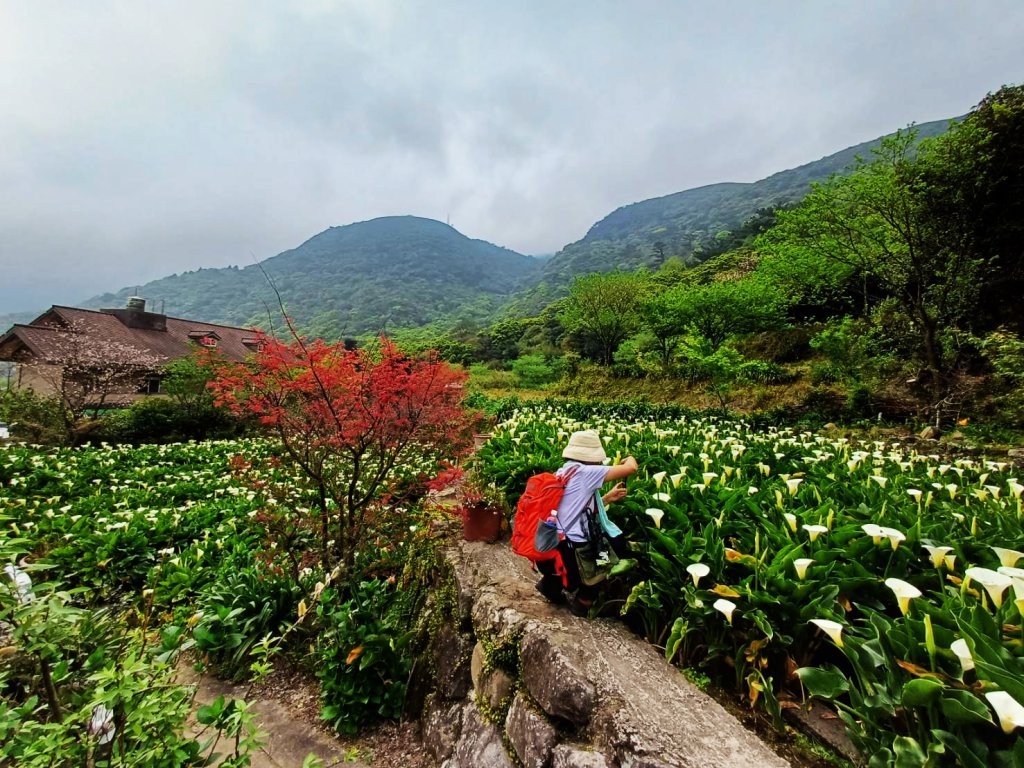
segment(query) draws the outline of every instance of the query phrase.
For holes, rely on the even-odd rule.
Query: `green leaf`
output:
[[[209,725],[217,721],[224,712],[225,704],[225,700],[223,694],[214,701],[207,705],[200,707],[197,712],[196,718],[199,723],[205,725]]]
[[[978,757],[972,749],[967,746],[959,737],[947,731],[935,729],[931,731],[931,735],[947,747],[958,759],[964,768],[988,768],[986,761]]]
[[[949,721],[958,725],[963,725],[993,722],[989,709],[975,696],[967,691],[950,690],[940,698],[940,709]]]
[[[919,743],[913,738],[902,736],[897,736],[893,743],[893,750],[895,754],[895,760],[894,764],[895,768],[921,768],[925,765],[927,758]]]
[[[909,707],[922,707],[927,706],[934,702],[940,693],[945,687],[943,683],[931,679],[921,678],[908,681],[903,688],[901,699],[903,705]]]
[[[810,694],[817,697],[832,700],[849,691],[849,684],[845,676],[835,670],[829,670],[813,667],[804,667],[797,670],[798,675]]]

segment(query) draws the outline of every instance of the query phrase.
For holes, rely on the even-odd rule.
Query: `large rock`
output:
[[[610,765],[619,768],[784,768],[787,764],[711,698],[691,685],[656,649],[630,633],[621,622],[606,620],[586,621],[546,602],[534,589],[536,578],[525,561],[512,554],[508,547],[466,543],[448,552],[463,594],[472,595],[471,615],[475,635],[492,637],[497,642],[519,642],[521,681],[529,694],[545,713],[575,726],[574,740],[588,744],[595,750],[554,748],[551,768],[605,768]],[[481,734],[471,742],[465,734],[447,768],[469,768],[463,761],[472,743],[479,748],[487,741]],[[484,768],[491,763],[479,762],[473,768]]]
[[[566,744],[562,744],[555,747],[552,754],[551,768],[608,768],[608,763],[601,753],[580,749]]]
[[[473,650],[470,667],[473,686],[478,698],[485,702],[491,711],[504,711],[513,692],[516,683],[511,676],[502,669],[488,668],[482,643],[478,642]]]
[[[434,660],[438,693],[449,700],[459,700],[464,698],[469,691],[472,683],[471,679],[470,664],[472,649],[472,640],[468,635],[458,632],[452,625],[444,624],[439,631],[436,640]]]
[[[938,440],[941,435],[941,432],[939,428],[935,426],[927,426],[918,434],[919,438],[929,440]]]
[[[442,762],[451,757],[458,742],[462,724],[464,703],[449,703],[436,694],[427,699],[421,720],[422,726],[422,739],[425,747],[437,762]]]
[[[577,728],[583,728],[590,722],[597,700],[597,691],[595,686],[560,647],[559,640],[565,643],[571,642],[568,637],[538,630],[524,636],[521,649],[521,665],[523,682],[531,696],[548,715],[567,721]]]
[[[495,726],[485,721],[473,704],[467,704],[464,711],[462,733],[451,760],[445,762],[453,768],[514,768],[514,764],[505,750],[501,734]]]
[[[538,714],[532,710],[521,695],[517,695],[513,701],[508,713],[505,729],[506,733],[524,768],[547,768],[558,737],[554,727]]]

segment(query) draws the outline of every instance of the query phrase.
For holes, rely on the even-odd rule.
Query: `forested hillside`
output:
[[[424,325],[444,316],[474,318],[486,317],[538,267],[532,258],[486,242],[469,239],[444,223],[408,216],[381,218],[326,230],[294,249],[265,260],[262,265],[197,270],[91,299],[87,307],[121,306],[128,296],[138,292],[168,314],[236,325],[266,325],[280,322],[278,302],[268,278],[276,287],[288,313],[308,334],[333,339],[346,335]]]
[[[1008,86],[986,97],[969,115],[929,139],[913,128],[885,138],[844,174],[831,176],[798,202],[756,214],[702,252],[702,264],[669,256],[656,268],[629,269],[629,261],[597,262],[597,258],[640,255],[658,228],[651,225],[672,219],[719,227],[716,210],[737,211],[739,189],[750,206],[766,203],[769,197],[752,197],[755,189],[791,190],[810,177],[806,167],[751,185],[719,185],[624,208],[596,225],[586,239],[563,250],[543,269],[546,276],[558,261],[572,267],[567,295],[530,312],[524,301],[519,314],[472,333],[465,330],[415,342],[443,349],[454,361],[487,363],[493,370],[483,378],[528,386],[557,381],[563,394],[590,395],[603,391],[634,397],[639,392],[685,398],[699,392],[705,405],[733,406],[742,392],[746,409],[787,404],[828,419],[917,418],[946,426],[981,418],[1024,429],[1024,316],[1019,305],[1024,289],[1024,86]],[[683,202],[701,200],[699,216]]]
[[[721,183],[684,191],[623,206],[592,226],[583,239],[566,246],[546,263],[539,276],[541,284],[535,294],[523,300],[524,306],[537,310],[546,301],[563,294],[575,275],[646,266],[656,268],[668,258],[679,257],[689,261],[701,261],[721,251],[721,241],[760,211],[798,202],[810,191],[810,183],[822,181],[834,174],[848,172],[858,156],[867,156],[883,139],[873,139],[796,168],[783,171],[753,183]],[[917,137],[924,138],[942,134],[951,122],[943,120],[916,125]]]

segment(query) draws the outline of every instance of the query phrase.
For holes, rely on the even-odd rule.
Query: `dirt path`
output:
[[[210,675],[198,675],[188,664],[182,664],[177,677],[181,683],[198,686],[195,702],[197,708],[212,702],[222,695],[228,700],[234,698],[245,699],[258,715],[258,727],[266,734],[263,748],[251,754],[252,768],[301,768],[308,754],[322,759],[325,768],[340,766],[351,768],[430,768],[433,764],[420,743],[418,725],[414,723],[383,724],[352,738],[339,737],[318,720],[319,706],[316,683],[290,669],[281,669],[252,689],[247,684],[237,685]],[[196,734],[202,726],[194,725]]]

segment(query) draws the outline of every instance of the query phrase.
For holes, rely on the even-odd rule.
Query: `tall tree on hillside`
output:
[[[638,324],[637,306],[646,288],[648,279],[647,274],[617,272],[597,273],[576,278],[571,287],[569,296],[559,317],[568,330],[589,334],[597,344],[599,362],[605,365],[611,365],[614,353],[622,342],[634,332]]]
[[[941,203],[959,183],[956,177],[964,174],[962,151],[946,136],[917,148],[913,129],[883,140],[871,162],[861,161],[849,177],[834,177],[818,187],[794,210],[778,212],[779,223],[759,240],[762,249],[776,258],[816,259],[840,272],[851,272],[878,283],[886,295],[896,300],[918,331],[920,342],[919,355],[938,392],[947,369],[939,334],[944,325],[958,323],[975,305],[984,261],[971,246],[971,235],[962,209],[940,212]]]
[[[987,328],[1000,324],[1012,325],[1018,333],[1024,333],[1024,313],[1019,310],[1020,298],[1024,290],[1024,85],[1004,87],[984,99],[964,122],[976,130],[978,156],[973,168],[973,183],[969,188],[975,245],[979,254],[990,261],[991,271],[982,289],[978,320]]]

